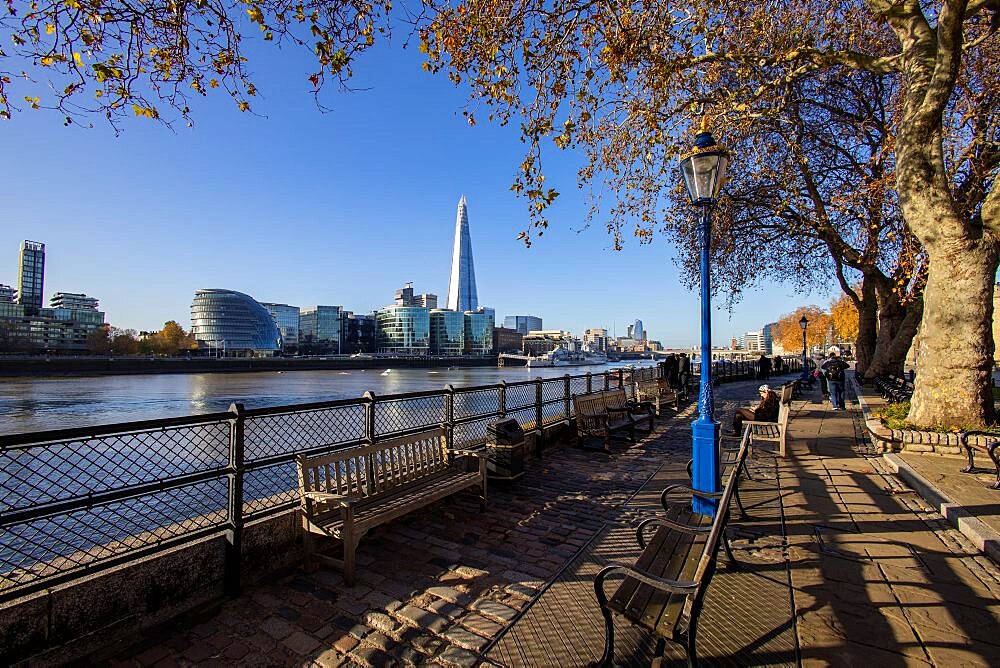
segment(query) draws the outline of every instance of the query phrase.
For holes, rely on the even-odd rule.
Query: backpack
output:
[[[837,382],[844,380],[844,371],[845,367],[844,363],[839,360],[834,360],[827,364],[826,373],[827,379]]]

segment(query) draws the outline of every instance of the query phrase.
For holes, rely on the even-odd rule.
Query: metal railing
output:
[[[542,436],[542,427],[570,420],[573,395],[620,386],[632,397],[631,370],[614,370],[593,374],[378,396],[368,392],[362,398],[254,409],[233,403],[229,411],[184,417],[0,436],[0,601],[5,600],[207,536],[224,534],[227,542],[226,581],[228,590],[237,591],[243,525],[292,508],[298,504],[296,455],[317,454],[444,426],[450,448],[477,447],[486,441],[487,425],[500,419],[516,418],[525,430]]]
[[[659,368],[649,367],[508,383],[378,396],[369,392],[361,398],[253,409],[235,403],[226,412],[70,429],[0,436],[0,602],[211,535],[225,535],[227,548],[225,579],[228,592],[238,591],[243,527],[246,523],[289,510],[298,504],[296,455],[329,452],[444,426],[450,449],[477,447],[486,442],[488,423],[512,417],[540,440],[544,428],[572,418],[572,396],[618,387],[634,398],[634,381],[656,378]],[[690,381],[697,386],[695,369]]]

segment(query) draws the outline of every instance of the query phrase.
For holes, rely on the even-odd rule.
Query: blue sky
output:
[[[94,117],[95,129],[64,128],[58,114],[27,110],[0,124],[6,167],[0,239],[0,283],[15,284],[19,241],[30,238],[47,244],[45,298],[57,291],[83,292],[98,297],[112,325],[153,330],[170,318],[189,325],[189,306],[196,288],[215,287],[239,290],[260,299],[297,305],[335,304],[360,313],[391,302],[394,289],[411,280],[416,290],[446,296],[456,205],[462,193],[467,196],[480,303],[496,308],[498,319],[512,313],[541,315],[546,326],[579,332],[588,327],[615,327],[622,336],[629,321],[642,318],[650,337],[672,346],[698,342],[698,295],[679,287],[673,251],[664,241],[615,252],[602,226],[585,229],[585,195],[575,187],[576,155],[550,152],[545,161],[549,184],[563,193],[551,214],[552,228],[528,250],[515,237],[528,224],[525,203],[508,190],[524,152],[515,129],[481,123],[472,129],[462,117],[464,90],[420,70],[420,53],[396,47],[368,54],[355,68],[354,93],[327,93],[328,114],[318,111],[308,90],[309,57],[292,51],[269,50],[249,64],[261,94],[253,107],[261,116],[239,113],[224,93],[193,101],[194,128],[179,124],[175,132],[147,119],[130,120],[119,137]],[[714,313],[713,342],[721,344],[807,302],[827,305],[829,295],[795,296],[789,286],[772,286],[749,295],[731,312]]]

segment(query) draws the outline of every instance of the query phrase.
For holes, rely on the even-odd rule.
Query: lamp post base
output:
[[[696,490],[716,493],[720,488],[720,454],[718,445],[720,437],[720,424],[705,415],[692,423],[693,445],[692,487]],[[718,507],[718,501],[714,499],[707,499],[694,495],[692,499],[692,509],[701,514],[714,517]]]

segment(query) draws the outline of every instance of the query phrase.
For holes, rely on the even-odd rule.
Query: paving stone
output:
[[[358,616],[368,610],[369,606],[367,602],[353,598],[341,598],[336,603],[337,607],[351,615]]]
[[[497,636],[503,629],[504,625],[475,613],[470,613],[458,620],[463,626],[484,637],[489,638]]]
[[[447,641],[455,645],[474,651],[479,651],[488,643],[488,639],[458,626],[453,626],[442,634]]]
[[[355,647],[350,654],[351,658],[359,662],[361,665],[373,668],[380,668],[392,665],[393,661],[392,657],[383,651],[375,647],[362,643]]]
[[[449,602],[443,599],[440,599],[428,605],[428,610],[435,613],[449,618],[454,619],[466,613],[464,608]]]
[[[170,650],[166,647],[162,645],[158,645],[143,652],[135,657],[136,661],[143,665],[152,665],[165,658],[170,655]]]
[[[236,641],[225,648],[223,655],[226,659],[235,660],[239,660],[251,652],[251,648],[242,642]]]
[[[448,620],[441,616],[418,607],[408,604],[394,613],[401,620],[418,628],[426,629],[435,633],[439,633],[448,626]]]
[[[277,617],[268,617],[261,623],[261,630],[276,640],[282,640],[291,634],[293,630],[292,626],[285,620]]]
[[[334,642],[334,648],[341,653],[346,654],[359,644],[359,640],[352,636],[346,634]]]
[[[479,657],[474,653],[458,647],[450,646],[446,650],[436,657],[437,661],[443,665],[455,668],[472,668],[480,663]]]
[[[451,587],[431,587],[426,592],[452,603],[462,605],[472,599],[467,595]]]
[[[335,649],[326,649],[318,654],[313,661],[312,665],[318,668],[339,668],[344,661],[344,655]]]
[[[363,641],[363,642],[371,645],[383,651],[387,651],[394,647],[398,643],[386,635],[378,631],[374,631],[366,636]]]
[[[320,641],[313,636],[300,631],[295,631],[288,637],[283,640],[282,644],[297,655],[302,656],[308,655],[321,645]]]
[[[480,599],[474,603],[471,607],[485,616],[493,618],[503,622],[511,622],[517,614],[517,611],[505,605],[489,599]]]

